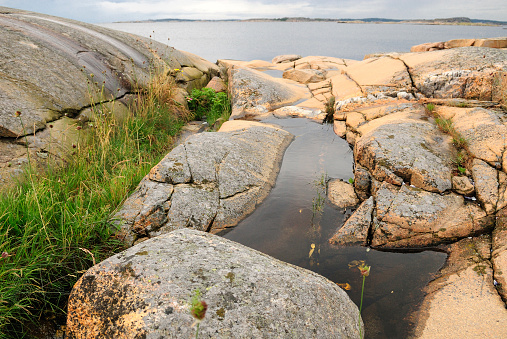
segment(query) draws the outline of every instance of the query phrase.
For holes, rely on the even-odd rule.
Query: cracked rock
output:
[[[173,150],[158,164],[150,172],[142,181],[132,196],[128,198],[120,210],[115,216],[115,224],[126,243],[130,245],[139,239],[156,236],[181,228],[187,227],[216,233],[226,227],[234,226],[254,209],[267,195],[274,184],[285,149],[290,143],[293,137],[290,133],[273,126],[260,123],[243,121],[231,121],[224,123],[219,133],[203,133],[191,136]]]
[[[141,243],[98,264],[87,271],[75,285],[70,296],[68,309],[67,332],[70,338],[186,338],[195,337],[195,328],[190,325],[195,320],[191,315],[189,301],[195,291],[199,290],[208,307],[204,321],[199,332],[199,337],[242,338],[314,338],[358,338],[364,326],[359,316],[358,308],[343,290],[334,283],[315,273],[280,261],[242,245],[217,236],[184,228]]]

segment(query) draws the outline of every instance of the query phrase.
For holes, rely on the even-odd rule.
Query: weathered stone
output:
[[[406,67],[402,61],[389,56],[367,59],[352,65],[346,69],[346,73],[356,84],[360,86],[363,92],[367,94],[374,93],[381,91],[391,91],[395,89],[398,91],[402,90],[409,91],[411,90],[411,80]]]
[[[496,287],[503,299],[507,304],[507,210],[505,208],[497,213],[496,226],[492,234],[491,259],[493,270],[493,276],[496,282],[497,282]]]
[[[507,48],[507,39],[506,37],[502,37],[500,38],[496,38],[480,39],[476,39],[473,45],[474,46],[478,47],[499,48]]]
[[[281,107],[293,104],[303,99],[310,99],[311,93],[306,86],[284,79],[274,78],[261,72],[245,68],[241,68],[235,67],[229,70],[229,81],[231,85],[231,94],[232,110],[231,119],[235,119],[243,116],[247,114],[254,114],[265,113]]]
[[[336,101],[340,101],[345,100],[356,97],[362,96],[363,94],[361,87],[353,80],[345,74],[341,74],[331,78],[332,88],[332,94],[336,99]]]
[[[353,132],[353,131],[348,130],[346,134],[346,141],[351,145],[355,147],[356,142],[359,138],[359,136],[358,134]]]
[[[275,117],[280,118],[298,117],[305,118],[314,118],[319,114],[322,112],[319,110],[315,110],[305,109],[301,107],[295,106],[285,106],[280,108],[273,111],[272,113]]]
[[[411,47],[410,52],[425,52],[429,51],[436,50],[444,49],[444,42],[434,42],[432,43],[425,43]]]
[[[415,338],[454,338],[458,337],[475,338],[502,338],[507,336],[507,310],[494,287],[491,267],[487,257],[490,244],[480,239],[465,239],[451,246],[451,254],[447,261],[446,265],[440,272],[441,276],[431,282],[425,290],[428,294],[422,304],[415,323]],[[485,247],[487,251],[482,251],[480,247]]]
[[[421,120],[409,119],[402,121],[397,120],[396,113],[376,120],[366,125],[363,136],[357,142],[354,152],[356,162],[367,169],[378,180],[383,181],[390,177],[394,179],[393,183],[400,182],[392,174],[419,188],[434,192],[443,192],[451,189],[451,169],[448,162],[451,156],[450,151],[441,134],[432,123]]]
[[[419,247],[430,246],[480,233],[486,232],[493,227],[493,218],[489,216],[475,204],[465,202],[463,196],[452,193],[445,195],[428,192],[404,185],[396,193],[389,187],[379,189],[376,194],[376,204],[378,224],[373,234],[372,246],[393,248],[402,247]]]
[[[473,46],[475,41],[475,39],[455,39],[444,42],[444,46],[445,48],[449,48],[466,47]]]
[[[499,187],[497,170],[493,168],[483,161],[479,159],[473,159],[472,174],[476,190],[477,197],[487,214],[491,214],[495,213],[498,200],[498,193]]]
[[[254,209],[267,195],[275,181],[284,151],[292,139],[291,134],[274,126],[246,121],[225,122],[219,133],[202,133],[191,136],[171,152],[157,165],[149,173],[115,216],[115,224],[119,229],[119,234],[125,238],[125,242],[130,245],[139,238],[156,236],[180,228],[186,227],[214,232],[218,232],[225,227],[234,226]]]
[[[312,91],[313,94],[316,90],[322,89],[326,89],[326,90],[331,88],[331,84],[329,80],[325,80],[323,81],[322,81],[314,83],[309,83],[307,84],[308,88]]]
[[[505,70],[507,66],[506,52],[502,50],[473,47],[440,50],[430,53],[413,53],[403,54],[398,57],[409,67],[413,82],[419,91],[427,97],[442,98],[459,98],[485,100],[490,101],[494,74],[498,71]]]
[[[452,118],[454,128],[467,143],[467,151],[474,157],[482,160],[497,168],[501,168],[503,160],[502,157],[506,149],[505,137],[507,134],[507,129],[502,123],[499,117],[494,111],[480,108],[474,109],[458,109],[454,110],[455,113]]]
[[[354,60],[338,58],[321,56],[309,56],[301,58],[295,61],[295,69],[304,69],[327,70],[342,70],[355,63],[359,61]]]
[[[371,197],[362,203],[354,213],[345,223],[341,228],[337,230],[333,236],[329,240],[330,244],[341,245],[346,245],[359,244],[366,245],[369,231],[372,220],[372,215],[374,208],[374,198]]]
[[[190,301],[195,291],[199,290],[208,307],[199,330],[199,337],[311,338],[316,337],[353,338],[359,337],[360,328],[364,328],[357,308],[344,291],[332,282],[317,274],[282,262],[254,250],[220,237],[184,228],[139,244],[98,264],[86,272],[75,285],[71,294],[68,306],[67,335],[71,338],[158,338],[162,337],[187,338],[195,336],[195,328],[191,326],[194,320],[190,312]]]
[[[358,165],[355,169],[354,174],[354,187],[358,198],[362,201],[366,199],[370,196],[371,192],[370,190],[371,186],[371,177],[367,170],[362,167]]]
[[[355,112],[348,112],[346,116],[346,125],[351,129],[356,132],[359,126],[365,122],[366,121],[364,117],[361,113]]]
[[[346,124],[344,121],[334,120],[333,125],[333,129],[336,135],[337,135],[341,138],[344,138],[346,134],[347,131]]]
[[[475,192],[475,188],[468,177],[464,176],[453,176],[452,178],[452,182],[453,190],[460,194],[467,196],[471,196]]]
[[[213,77],[210,81],[206,86],[207,88],[211,88],[217,92],[217,93],[222,92],[227,92],[227,87],[225,83],[221,78],[217,77]]]
[[[333,179],[328,182],[328,197],[331,202],[335,205],[341,208],[351,207],[357,205],[359,201],[354,190],[354,187],[350,184],[340,180],[341,179]]]
[[[300,83],[304,84],[313,83],[317,83],[326,79],[324,73],[318,70],[307,70],[291,69],[283,72],[283,78],[293,80]]]
[[[297,60],[301,58],[301,56],[299,55],[294,54],[290,55],[280,55],[272,59],[272,64],[283,63],[292,62]]]
[[[371,121],[382,117],[388,115],[396,113],[407,112],[423,112],[424,108],[420,104],[414,103],[408,103],[403,101],[392,99],[388,99],[386,100],[380,100],[372,104],[366,104],[360,107],[354,109],[354,111],[361,113],[367,121]],[[422,113],[417,116],[413,117],[423,119],[424,115]]]
[[[497,212],[507,207],[507,174],[501,171],[498,171],[498,183],[499,187],[498,192],[498,200],[496,208]]]

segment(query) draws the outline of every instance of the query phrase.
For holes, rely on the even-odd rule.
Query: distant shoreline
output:
[[[368,18],[358,19],[325,19],[319,18],[287,17],[285,18],[278,18],[274,19],[266,18],[239,19],[219,20],[180,19],[160,19],[131,21],[126,21],[114,22],[117,23],[138,23],[161,22],[331,22],[357,24],[369,24],[373,23],[378,24],[406,24],[429,25],[451,25],[474,26],[502,26],[507,25],[507,21],[501,21],[474,19],[463,17],[439,19],[413,19],[409,20],[405,19]]]

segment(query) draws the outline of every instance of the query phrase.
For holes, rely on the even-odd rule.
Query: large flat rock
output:
[[[204,231],[218,232],[226,227],[234,226],[254,209],[267,195],[274,184],[285,149],[292,140],[293,136],[280,128],[265,124],[238,120],[226,122],[218,133],[203,133],[192,136],[175,148],[145,177],[136,190],[126,201],[115,217],[121,233],[128,244],[182,228],[188,227]]]
[[[69,299],[67,329],[68,338],[190,338],[195,336],[194,320],[190,312],[190,300],[195,291],[199,290],[208,306],[205,318],[200,325],[199,338],[358,338],[362,322],[359,318],[358,308],[336,284],[315,273],[282,262],[244,246],[214,235],[187,229],[172,232],[135,246],[98,264],[86,272],[75,285]]]
[[[232,109],[231,119],[235,119],[248,115],[255,115],[267,113],[281,107],[296,104],[302,100],[311,98],[311,92],[306,86],[290,80],[275,78],[256,70],[239,66],[233,66],[228,69],[228,75],[230,86]]]
[[[356,163],[369,170],[373,177],[380,181],[385,181],[399,185],[404,182],[408,183],[422,189],[432,192],[444,192],[452,188],[450,160],[452,156],[444,135],[430,122],[410,116],[392,114],[375,120],[367,124],[359,130],[365,134],[355,143],[354,153]]]

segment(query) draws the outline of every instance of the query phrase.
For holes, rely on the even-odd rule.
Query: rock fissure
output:
[[[345,75],[346,78],[351,81],[354,82],[358,89],[359,88],[360,90],[362,95],[365,96],[366,96],[366,93],[362,86],[354,79],[345,71],[344,70],[342,74]]]
[[[417,86],[416,85],[411,72],[410,67],[403,59],[396,57],[389,56],[394,59],[401,61],[405,67],[407,73],[410,80],[411,86],[411,92],[414,96],[415,97],[416,92],[418,92]]]

